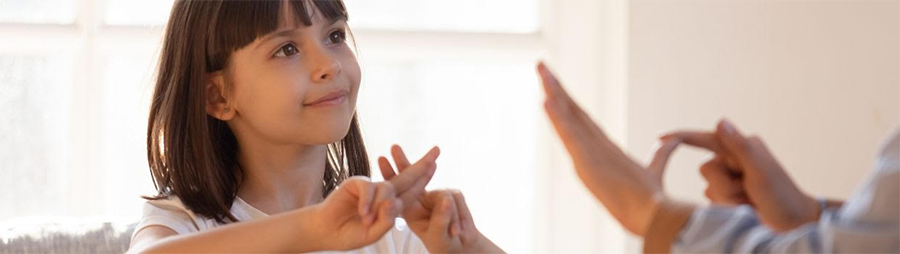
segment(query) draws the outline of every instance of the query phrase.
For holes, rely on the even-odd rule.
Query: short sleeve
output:
[[[418,253],[425,254],[429,253],[420,238],[415,234],[412,231],[408,226],[405,220],[401,218],[397,218],[394,227],[390,233],[395,246],[396,253]]]
[[[198,227],[195,223],[188,211],[178,199],[169,199],[165,200],[149,200],[144,204],[142,217],[135,229],[134,234],[145,228],[151,226],[163,226],[171,229],[179,234],[185,234],[199,231]]]

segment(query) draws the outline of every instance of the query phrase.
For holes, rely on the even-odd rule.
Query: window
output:
[[[453,1],[439,0],[383,0],[377,1],[355,0],[346,0],[346,5],[356,28],[382,30],[418,30],[488,32],[501,33],[533,33],[538,31],[539,17],[537,0],[457,0]]]
[[[429,188],[460,188],[465,194],[481,231],[510,253],[530,252],[536,239],[535,226],[538,189],[536,159],[546,151],[540,144],[544,121],[539,101],[541,94],[533,70],[534,62],[545,54],[541,26],[545,17],[537,10],[545,0],[346,0],[360,52],[359,58],[363,71],[363,82],[358,105],[365,139],[372,157],[389,154],[390,144],[402,144],[413,157],[421,156],[432,144],[443,147],[438,172]],[[154,193],[146,161],[145,132],[153,76],[162,30],[173,1],[117,0],[0,0],[0,37],[8,38],[0,42],[0,107],[9,123],[0,126],[0,161],[4,161],[0,182],[8,191],[0,192],[0,199],[12,201],[0,209],[0,221],[31,215],[76,216],[110,216],[138,219],[143,201],[139,196]]]
[[[75,14],[73,11],[76,3],[70,0],[43,0],[39,1],[23,0],[5,0],[0,2],[0,22],[21,23],[50,24],[70,24],[74,22]]]
[[[23,214],[40,215],[60,215],[65,212],[66,191],[69,184],[66,180],[70,152],[68,139],[70,118],[67,111],[69,107],[70,83],[66,77],[70,75],[67,69],[71,62],[66,56],[53,55],[0,53],[0,83],[2,87],[0,94],[0,103],[5,121],[15,124],[0,124],[0,159],[4,165],[3,176],[0,180],[0,185],[5,186],[4,191],[0,193],[0,199],[12,202],[4,206],[17,209],[0,209],[0,217],[5,218]],[[28,193],[28,198],[23,198],[22,193]]]

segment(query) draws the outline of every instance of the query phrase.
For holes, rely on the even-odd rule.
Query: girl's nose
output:
[[[311,73],[311,78],[314,83],[330,81],[334,79],[336,75],[340,74],[342,70],[342,66],[339,60],[327,52],[321,52],[313,59],[313,69]]]

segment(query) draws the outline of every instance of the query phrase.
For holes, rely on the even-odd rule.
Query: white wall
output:
[[[546,16],[542,31],[546,41],[547,61],[565,84],[570,93],[587,109],[594,119],[603,122],[608,133],[616,140],[624,139],[624,109],[625,69],[625,19],[627,0],[548,0],[542,10]],[[587,190],[576,176],[569,157],[566,153],[546,117],[542,117],[543,129],[542,145],[549,153],[540,157],[542,165],[536,178],[541,180],[537,189],[547,191],[538,193],[535,228],[537,233],[534,253],[625,253],[623,242],[627,236],[619,225]]]
[[[628,9],[628,83],[626,95],[626,145],[633,156],[646,160],[657,136],[665,131],[681,128],[711,129],[720,117],[728,117],[746,132],[760,135],[804,191],[828,197],[846,198],[869,171],[879,140],[900,122],[900,1],[630,1]],[[701,202],[705,185],[697,169],[709,154],[685,149],[675,156],[666,177],[667,190],[678,197]],[[635,240],[628,245],[631,251],[639,250]]]

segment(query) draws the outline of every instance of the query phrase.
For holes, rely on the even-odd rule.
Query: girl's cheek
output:
[[[349,78],[350,78],[353,87],[357,87],[360,85],[361,77],[361,70],[356,58],[352,53],[345,62],[345,69]]]

